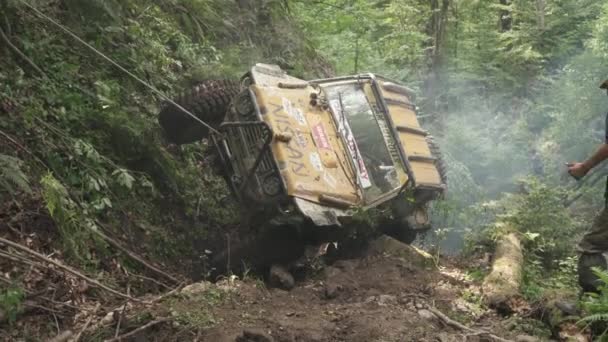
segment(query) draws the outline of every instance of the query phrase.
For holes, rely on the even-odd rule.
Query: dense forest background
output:
[[[578,184],[567,175],[565,163],[586,159],[603,139],[607,97],[598,87],[606,77],[608,40],[606,22],[608,7],[603,1],[547,0],[523,1],[514,0],[476,1],[437,0],[429,1],[397,0],[393,1],[306,1],[284,2],[298,24],[318,52],[327,58],[338,74],[372,71],[400,80],[417,90],[420,115],[424,124],[438,139],[448,162],[449,193],[445,202],[434,205],[435,233],[445,248],[463,248],[462,237],[467,251],[484,249],[498,233],[515,228],[524,235],[528,251],[527,284],[525,288],[530,296],[538,296],[548,288],[575,287],[575,244],[603,204],[604,172],[601,168]]]
[[[597,86],[608,77],[608,3],[600,0],[158,0],[9,0],[0,2],[0,234],[62,258],[92,274],[102,272],[111,284],[136,283],[136,276],[151,271],[133,261],[111,241],[127,246],[176,273],[199,278],[206,276],[205,250],[224,242],[240,225],[222,180],[212,175],[205,156],[205,142],[179,147],[167,144],[156,121],[161,99],[51,23],[57,21],[109,57],[168,96],[175,96],[201,79],[237,78],[256,62],[276,63],[296,77],[313,78],[367,72],[375,72],[399,80],[416,90],[421,121],[438,139],[448,164],[449,192],[446,200],[435,204],[433,211],[436,233],[429,239],[437,246],[464,248],[467,253],[478,253],[493,244],[493,238],[506,230],[516,230],[524,237],[527,254],[525,294],[534,299],[550,289],[576,289],[574,245],[603,203],[604,170],[600,168],[578,184],[566,174],[565,162],[585,159],[603,139],[607,97]],[[0,302],[7,308],[22,293],[35,290],[37,283],[15,271],[4,279]],[[149,291],[141,284],[132,291]]]

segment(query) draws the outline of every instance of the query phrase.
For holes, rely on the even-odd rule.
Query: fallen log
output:
[[[520,295],[519,291],[523,275],[522,270],[524,259],[521,244],[515,233],[511,233],[503,236],[499,239],[495,250],[494,259],[491,272],[484,280],[482,286],[482,293],[487,304],[491,307],[502,312],[511,312],[510,301]]]

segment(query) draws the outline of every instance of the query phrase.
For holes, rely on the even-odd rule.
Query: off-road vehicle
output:
[[[219,168],[237,200],[259,221],[271,222],[276,226],[297,226],[304,230],[326,233],[339,231],[342,224],[357,211],[373,208],[382,208],[386,214],[386,232],[403,241],[411,242],[416,232],[430,228],[427,204],[443,194],[446,189],[444,166],[432,138],[419,124],[413,91],[397,82],[378,75],[368,74],[307,81],[290,76],[276,65],[256,64],[239,82],[209,81],[200,84],[176,102],[216,128],[221,133],[211,132],[173,105],[165,105],[158,118],[170,141],[181,144],[208,137],[218,158]]]

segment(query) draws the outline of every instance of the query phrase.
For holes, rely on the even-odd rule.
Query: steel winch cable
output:
[[[113,65],[120,70],[143,85],[154,93],[161,97],[164,100],[173,105],[196,121],[208,128],[212,132],[222,135],[218,130],[199,118],[191,112],[175,102],[159,90],[147,82],[143,80],[94,47],[82,39],[77,35],[64,26],[48,16],[24,0],[16,0],[19,2],[29,8],[42,18],[48,21],[57,27],[102,58]]]

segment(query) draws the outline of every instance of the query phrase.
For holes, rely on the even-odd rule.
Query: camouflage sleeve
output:
[[[605,143],[608,144],[608,114],[606,115],[605,126]]]

